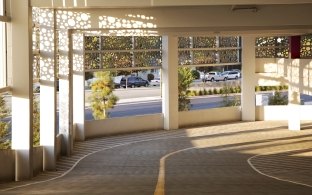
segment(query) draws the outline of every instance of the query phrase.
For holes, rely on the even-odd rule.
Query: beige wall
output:
[[[85,121],[85,136],[86,138],[106,136],[106,135],[119,134],[144,131],[158,130],[163,129],[163,115],[161,114],[151,114],[153,115],[132,116],[128,117],[116,118],[111,118],[103,120],[101,120]]]
[[[204,125],[225,122],[236,121],[240,121],[241,119],[241,114],[240,107],[224,107],[222,108],[217,108],[202,110],[198,110],[182,112],[179,112],[179,127],[194,126]]]
[[[256,109],[256,120],[261,121],[266,121],[283,120],[287,121],[289,118],[290,109],[292,109],[288,106],[279,105],[281,106],[279,106],[275,105],[277,106],[257,106]],[[299,119],[302,120],[312,120],[312,105],[303,105],[299,107],[299,113],[296,113],[299,115]]]
[[[72,29],[141,29],[152,30],[161,35],[172,33],[184,35],[183,34],[236,34],[236,35],[249,33],[258,34],[264,33],[267,34],[276,34],[280,33],[292,35],[296,33],[307,33],[312,32],[312,22],[310,19],[310,10],[312,10],[312,4],[306,5],[273,5],[260,7],[259,12],[243,11],[231,11],[231,6],[215,6],[185,7],[165,7],[143,8],[126,8],[102,9],[98,8],[90,9],[72,9],[58,10],[58,13],[69,17],[60,17],[63,24],[65,25],[61,28]],[[65,19],[71,21],[62,21]]]
[[[262,58],[263,59],[258,58],[256,61],[256,76],[257,84],[261,86],[269,86],[284,85],[288,85],[291,80],[292,84],[299,88],[300,93],[306,94],[308,95],[312,95],[312,59],[284,59]]]
[[[14,181],[15,179],[15,151],[13,150],[0,150],[0,182],[3,181]]]

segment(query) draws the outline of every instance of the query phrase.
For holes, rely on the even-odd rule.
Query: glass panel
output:
[[[267,47],[271,46],[276,47],[288,47],[289,45],[289,41],[288,37],[258,37],[256,40],[256,46]]]
[[[192,64],[191,51],[179,51],[178,54],[179,61],[179,65],[188,65]]]
[[[304,35],[306,36],[301,36],[301,47],[300,56],[303,58],[311,58],[312,56],[312,35]]]
[[[288,58],[289,56],[289,49],[287,48],[256,48],[256,58]]]
[[[132,49],[132,37],[130,36],[102,36],[101,39],[101,49],[104,50],[128,50]]]
[[[216,37],[194,37],[193,40],[193,47],[196,48],[215,48],[216,46]]]
[[[86,70],[93,69],[97,69],[101,68],[100,65],[100,54],[98,53],[86,53],[85,56],[85,68]]]
[[[189,37],[179,37],[178,40],[178,48],[191,48],[191,39],[193,38]]]
[[[215,64],[217,61],[216,55],[216,51],[193,51],[194,60],[194,64]]]
[[[238,50],[221,50],[220,52],[219,50],[220,59],[220,63],[235,63],[239,62],[238,54]]]
[[[12,95],[9,93],[0,93],[0,150],[3,149],[9,149],[11,146],[11,129],[10,127],[12,122],[11,115],[11,107]]]
[[[239,47],[238,42],[239,44],[239,38],[237,37],[219,37],[219,47]]]
[[[162,56],[160,51],[152,51],[148,52],[136,52],[134,55],[134,63],[135,67],[144,67],[157,66],[161,66]]]
[[[160,69],[150,69],[152,70],[137,71],[106,71],[95,73],[87,72],[85,76],[86,80],[85,103],[85,120],[96,120],[102,118],[111,118],[132,116],[139,115],[160,113],[162,112],[161,87],[161,73]]]
[[[127,68],[132,67],[132,53],[128,52],[106,52],[102,54],[102,58],[103,68]]]
[[[86,36],[85,39],[85,50],[99,50],[100,48],[100,41],[99,43],[100,39],[99,36]]]
[[[161,49],[161,37],[159,36],[143,36],[139,37],[134,37],[134,49]]]

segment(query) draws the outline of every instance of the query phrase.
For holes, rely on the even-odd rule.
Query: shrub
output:
[[[149,73],[147,76],[147,79],[149,82],[155,78],[154,74]]]
[[[192,75],[194,79],[199,79],[200,77],[200,73],[196,70],[192,70],[191,73],[192,71]]]
[[[6,103],[3,96],[0,93],[0,149],[9,149],[11,147],[11,143],[10,140],[7,139],[9,126],[10,124],[7,122],[3,121],[3,119],[7,117],[9,115],[9,111],[6,106]]]
[[[282,96],[281,93],[282,92],[276,91],[275,91],[273,96],[269,97],[269,100],[268,105],[287,105],[288,103],[288,99],[286,95]]]

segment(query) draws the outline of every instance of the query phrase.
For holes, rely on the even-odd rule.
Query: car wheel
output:
[[[211,78],[211,82],[215,81],[214,80],[214,78]]]
[[[133,84],[132,83],[131,88],[135,88],[135,85]]]
[[[237,80],[238,78],[236,75],[235,79]]]
[[[227,81],[227,77],[226,78],[225,76],[224,81]]]

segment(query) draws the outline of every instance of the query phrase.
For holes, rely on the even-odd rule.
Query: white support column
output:
[[[73,107],[72,102],[72,62],[70,50],[72,47],[72,41],[71,32],[69,29],[68,31],[62,30],[59,35],[59,48],[60,53],[59,76],[59,132],[62,136],[62,146],[61,151],[62,155],[68,156],[71,154],[72,144],[72,137],[73,133],[72,132],[73,126],[72,111]]]
[[[40,145],[43,146],[43,170],[48,171],[52,171],[56,169],[56,107],[56,80],[55,47],[56,43],[52,43],[48,44],[40,44]],[[44,41],[45,40],[55,40],[54,14],[54,10],[42,9],[40,15],[45,15],[46,17],[39,21],[44,22],[40,26],[40,40]]]
[[[10,25],[12,33],[8,34],[10,48],[8,51],[9,58],[13,59],[12,60],[12,115],[12,148],[16,150],[15,179],[17,181],[29,179],[33,176],[33,151],[32,112],[32,67],[32,51],[31,17],[31,9],[28,0],[22,1],[11,1],[11,10],[10,10],[12,19]]]
[[[7,86],[7,75],[6,58],[6,42],[5,27],[5,23],[2,23],[1,21],[0,26],[0,88],[3,87]]]
[[[163,52],[162,63],[162,110],[164,117],[164,129],[169,130],[178,129],[179,125],[178,116],[178,62],[178,38],[175,36],[163,36],[162,39]]]
[[[80,141],[84,141],[85,139],[84,125],[85,115],[85,104],[84,83],[85,78],[84,75],[84,59],[83,50],[84,52],[83,46],[84,48],[83,39],[83,34],[81,33],[75,33],[71,36],[73,36],[73,57],[72,55],[73,61],[73,122],[75,126],[74,132],[75,140]]]
[[[247,35],[242,37],[242,91],[241,99],[242,115],[242,120],[245,121],[255,121],[255,79],[254,81],[255,75],[255,37],[253,36],[247,36]]]
[[[300,60],[298,59],[293,59],[295,60],[290,60],[290,62],[288,68],[289,87],[288,90],[288,110],[289,108],[288,115],[288,129],[296,131],[301,130],[300,113],[300,87],[299,89],[300,83]]]

